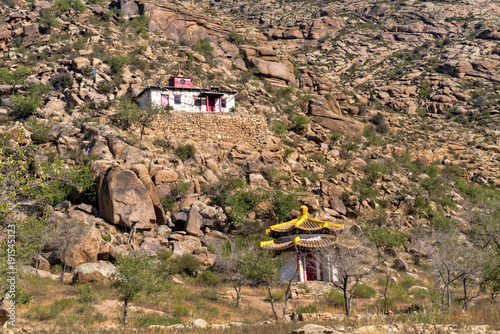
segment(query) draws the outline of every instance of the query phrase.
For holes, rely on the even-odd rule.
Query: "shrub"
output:
[[[94,304],[98,302],[99,301],[99,297],[95,290],[94,289],[90,284],[86,283],[79,286],[78,287],[77,292],[79,297],[79,301],[80,303],[89,304]]]
[[[203,38],[205,39],[200,39],[193,45],[192,49],[200,53],[206,57],[207,58],[211,58],[211,52],[215,50],[214,49],[210,44],[207,38]]]
[[[307,117],[303,115],[297,114],[298,115],[294,115],[291,119],[292,124],[292,128],[296,129],[297,128],[303,127],[305,125],[310,123],[310,121]]]
[[[290,155],[291,154],[296,151],[291,148],[287,147],[284,152],[283,159],[286,161]]]
[[[370,120],[370,122],[374,124],[376,127],[376,132],[384,134],[389,132],[389,128],[386,121],[386,117],[382,114],[380,113],[375,114]]]
[[[130,22],[136,29],[135,33],[137,34],[141,34],[146,33],[150,23],[150,18],[144,15],[139,15],[130,21]]]
[[[0,68],[0,84],[18,85],[22,85],[23,84],[25,79],[31,72],[31,71],[28,67],[22,66],[17,68],[16,69],[16,70],[12,72],[5,68]]]
[[[161,200],[161,203],[163,207],[166,211],[172,212],[174,207],[175,201],[172,197],[166,197]]]
[[[31,133],[31,138],[33,143],[38,145],[39,144],[48,143],[51,139],[50,134],[49,132],[51,128],[48,124],[40,122],[38,119],[31,119],[27,121],[26,120],[26,124],[28,129]]]
[[[205,290],[200,293],[200,297],[204,299],[212,301],[216,301],[219,300],[219,295],[217,291],[213,290]]]
[[[168,149],[172,148],[172,144],[170,140],[168,139],[156,137],[153,141],[153,144],[158,146],[162,148],[165,153]]]
[[[286,135],[288,133],[289,127],[284,123],[280,121],[276,120],[274,122],[273,120],[271,127],[272,129],[277,135],[282,136]]]
[[[335,131],[330,134],[330,139],[332,143],[336,143],[343,135],[341,132]]]
[[[332,290],[323,295],[322,302],[331,307],[343,307],[345,302],[344,297],[341,293],[336,290]]]
[[[52,6],[56,11],[60,12],[60,13],[69,11],[73,9],[74,10],[78,12],[83,12],[87,10],[87,7],[78,0],[56,0]]]
[[[108,64],[115,73],[118,73],[122,71],[124,66],[130,63],[131,59],[132,58],[128,55],[117,55],[107,60]]]
[[[427,81],[422,81],[420,85],[420,87],[419,92],[418,92],[421,97],[425,98],[429,96],[432,93],[432,89],[430,87],[430,83]]]
[[[56,90],[62,90],[71,88],[73,84],[73,80],[72,76],[68,73],[57,73],[51,77],[49,82],[51,83],[52,87]]]
[[[15,117],[24,119],[34,114],[34,113],[39,107],[41,103],[41,99],[39,97],[31,96],[24,96],[20,94],[16,94],[11,97],[13,102],[12,111]]]
[[[354,298],[366,299],[373,298],[375,297],[376,293],[376,291],[372,288],[365,284],[358,284],[355,289],[354,292]]]
[[[296,312],[297,314],[308,313],[318,313],[318,307],[317,307],[313,305],[306,305],[308,306],[304,306],[297,308]]]
[[[273,290],[275,291],[271,291],[271,293],[275,302],[279,302],[284,301],[285,295],[285,293],[280,290]],[[270,301],[270,297],[268,295],[265,300],[268,301]]]
[[[138,314],[133,317],[133,321],[136,327],[141,327],[139,328],[147,327],[155,325],[164,326],[168,326],[177,324],[181,324],[183,322],[179,318],[175,317],[168,317],[156,315],[148,314]]]
[[[193,256],[188,254],[183,255],[171,260],[170,270],[172,274],[187,274],[193,276],[197,270],[201,267],[201,263]]]
[[[217,275],[214,272],[210,271],[204,271],[198,275],[197,280],[198,283],[203,286],[215,287],[219,285],[220,285],[221,281]]]
[[[175,155],[180,159],[184,161],[192,157],[196,152],[196,151],[195,147],[191,144],[187,144],[185,145],[181,145],[176,148],[174,152]]]
[[[244,39],[242,35],[234,32],[231,32],[228,37],[229,41],[238,45],[239,44],[243,43]]]

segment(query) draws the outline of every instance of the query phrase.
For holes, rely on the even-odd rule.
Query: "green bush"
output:
[[[215,50],[214,49],[210,44],[207,38],[203,38],[205,39],[200,39],[193,45],[192,49],[200,53],[206,57],[206,58],[211,59],[211,52]]]
[[[201,273],[200,273],[197,278],[197,283],[203,286],[206,286],[215,287],[221,284],[221,280],[219,278],[214,272],[210,271],[205,271]],[[213,291],[211,290],[206,290],[209,291]]]
[[[146,328],[150,326],[156,325],[163,326],[168,326],[182,323],[181,319],[174,317],[168,317],[156,315],[148,314],[138,314],[133,317],[133,322],[136,327],[142,328]]]
[[[181,145],[176,148],[174,152],[175,155],[180,159],[184,161],[192,157],[196,152],[196,150],[194,146],[190,144],[185,144],[187,145]]]
[[[219,294],[217,291],[213,290],[205,290],[200,293],[200,297],[207,300],[211,301],[215,301],[219,300]]]
[[[135,33],[138,34],[142,34],[146,33],[150,23],[150,18],[144,15],[140,15],[131,20],[130,22],[136,29]]]
[[[273,297],[275,302],[280,302],[284,301],[285,297],[285,293],[283,291],[279,290],[273,290],[275,291],[271,291],[271,293]],[[270,297],[268,295],[266,299],[266,301],[270,301]]]
[[[62,72],[64,73],[59,73],[55,74],[51,77],[49,81],[52,86],[55,90],[60,90],[69,89],[72,87],[73,83],[73,77],[68,73]]]
[[[31,73],[31,71],[28,67],[22,66],[17,68],[12,72],[5,68],[0,68],[0,84],[16,85],[20,85],[24,84],[24,81],[27,76]]]
[[[373,298],[376,296],[376,291],[372,288],[369,286],[365,284],[358,284],[355,289],[354,292],[354,298],[366,299]]]
[[[295,115],[291,118],[292,128],[296,129],[297,128],[303,127],[305,125],[310,123],[310,120],[305,116],[300,114],[296,114],[298,115]]]
[[[174,198],[170,197],[166,197],[161,200],[161,203],[163,207],[166,211],[172,212],[174,207],[175,202]]]
[[[375,114],[370,120],[370,122],[374,124],[378,133],[380,133],[384,134],[389,132],[389,128],[387,124],[386,118],[383,114],[379,113]]]
[[[271,127],[272,129],[277,135],[282,136],[286,135],[288,133],[289,127],[284,123],[280,121],[276,120],[274,122],[273,120]]]
[[[296,312],[297,314],[308,313],[318,313],[318,307],[317,307],[313,305],[306,305],[308,306],[304,306],[297,308]]]
[[[156,137],[153,142],[153,144],[158,146],[162,148],[164,152],[165,152],[172,148],[172,144],[170,140],[168,139]]]
[[[39,107],[41,103],[41,98],[34,96],[25,96],[20,94],[16,94],[11,97],[13,103],[12,110],[13,116],[24,119],[34,114],[34,113]]]
[[[107,62],[108,64],[115,73],[119,73],[123,70],[124,66],[130,63],[132,58],[128,55],[116,55],[108,60]]]
[[[243,43],[244,39],[242,35],[235,32],[231,32],[228,37],[229,41],[238,45],[239,44]]]
[[[332,290],[327,293],[324,294],[321,301],[327,305],[327,306],[334,307],[343,307],[345,303],[344,297],[341,293],[336,290]]]
[[[185,274],[193,276],[198,269],[199,271],[201,264],[194,256],[187,254],[183,255],[171,260],[170,269],[171,274]]]
[[[47,123],[43,123],[41,122],[37,119],[31,119],[27,121],[26,120],[26,124],[28,129],[31,133],[31,138],[33,143],[38,145],[39,144],[47,143],[51,140],[50,131],[51,127]]]
[[[79,1],[81,0],[56,0],[53,5],[52,7],[57,11],[61,13],[66,12],[71,10],[75,10],[77,12],[83,12],[87,10],[87,8],[84,4]]]
[[[89,304],[94,304],[98,302],[99,301],[99,297],[94,288],[90,284],[86,283],[86,284],[79,285],[77,291],[78,295],[78,299],[80,303]]]
[[[341,132],[335,131],[331,133],[330,134],[330,139],[332,143],[336,143],[343,135]]]

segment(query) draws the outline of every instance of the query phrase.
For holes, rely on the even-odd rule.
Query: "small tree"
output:
[[[461,245],[461,243],[453,232],[448,233],[440,233],[436,235],[436,242],[435,246],[431,247],[429,252],[429,256],[433,264],[434,270],[442,282],[443,286],[441,302],[441,309],[445,309],[445,298],[447,295],[447,305],[450,309],[450,286],[455,282],[459,280],[464,276],[464,272],[461,270],[463,267],[463,261],[466,251]]]
[[[158,105],[150,105],[143,109],[133,102],[129,101],[123,101],[120,106],[120,110],[117,115],[119,119],[126,128],[132,125],[140,127],[140,148],[142,148],[143,136],[145,132],[146,127],[148,127],[161,115],[167,112],[164,108]]]
[[[258,248],[253,251],[241,256],[238,262],[238,267],[240,268],[242,275],[255,284],[260,285],[264,285],[267,289],[270,300],[273,313],[276,320],[279,320],[275,305],[275,300],[271,290],[275,286],[280,282],[280,271],[284,264],[284,260],[280,257],[273,257],[273,255],[267,251],[260,248]]]
[[[371,246],[365,238],[356,236],[349,232],[345,232],[338,246],[329,250],[330,260],[335,266],[336,271],[334,274],[336,279],[332,281],[333,285],[343,293],[345,305],[345,314],[349,317],[351,313],[351,303],[356,288],[363,278],[373,273],[381,261],[381,257],[371,255],[369,249]]]
[[[156,265],[153,259],[147,256],[137,257],[133,257],[125,255],[119,255],[115,263],[117,271],[112,277],[112,286],[120,295],[124,303],[123,314],[123,322],[124,326],[127,326],[128,307],[129,302],[133,301],[141,293],[149,294],[159,289],[161,285],[159,281],[160,279],[160,275],[156,269]]]
[[[214,269],[223,273],[231,283],[236,293],[236,307],[240,307],[241,291],[242,287],[250,283],[250,279],[242,274],[242,266],[238,264],[241,258],[249,253],[254,251],[254,246],[249,242],[238,243],[235,239],[223,244],[214,245],[215,249],[215,253],[217,257],[214,264]]]
[[[54,232],[55,232],[52,236],[52,243],[60,246],[56,249],[56,253],[61,261],[61,271],[60,282],[62,283],[64,280],[64,274],[66,270],[67,262],[67,256],[70,249],[81,241],[81,236],[86,234],[90,226],[85,222],[74,219],[69,219],[63,221],[59,223]]]

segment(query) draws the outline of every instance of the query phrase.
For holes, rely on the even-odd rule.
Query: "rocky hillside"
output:
[[[402,232],[406,246],[386,251],[391,255],[384,265],[411,272],[429,255],[422,239],[435,241],[436,233],[454,233],[470,247],[482,245],[498,255],[499,235],[500,139],[500,5],[490,1],[290,1],[215,1],[177,2],[132,0],[45,1],[6,0],[0,6],[0,214],[2,226],[16,222],[21,232],[18,241],[29,245],[18,260],[44,271],[67,267],[66,279],[75,282],[93,282],[112,275],[117,255],[125,253],[155,256],[171,251],[175,256],[192,255],[208,269],[216,260],[209,247],[210,242],[263,232],[269,225],[295,217],[300,204],[306,204],[316,218],[358,227],[368,235],[374,228],[389,234]],[[175,73],[191,76],[195,87],[217,86],[238,91],[233,120],[220,121],[187,115],[184,129],[181,115],[160,114],[154,122],[142,123],[129,115],[138,112],[135,97],[148,85],[163,81]],[[245,122],[253,124],[248,133],[240,129]]]

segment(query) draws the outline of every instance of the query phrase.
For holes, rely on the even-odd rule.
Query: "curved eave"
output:
[[[280,238],[280,239],[262,242],[260,245],[262,248],[278,252],[288,251],[296,248],[296,246],[298,250],[309,250],[323,248],[332,246],[338,242],[338,238],[329,236],[317,238],[301,238],[298,236],[292,240],[284,241]]]

